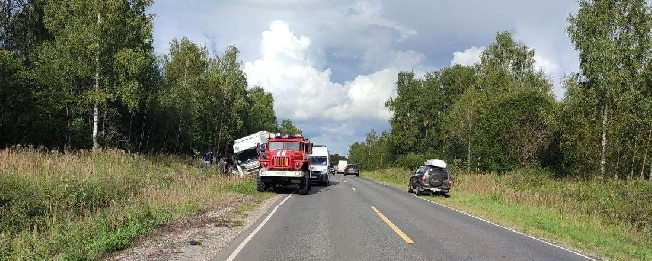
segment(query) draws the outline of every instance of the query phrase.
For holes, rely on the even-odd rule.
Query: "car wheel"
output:
[[[415,195],[420,196],[418,195],[422,195],[422,191],[421,186],[416,186],[415,191]]]
[[[450,193],[444,193],[444,197],[447,198],[451,197],[450,196]]]
[[[355,174],[357,176],[355,177],[359,177],[359,173]]]

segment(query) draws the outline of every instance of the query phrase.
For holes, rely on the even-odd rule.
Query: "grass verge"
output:
[[[611,181],[605,180],[581,181],[559,180],[540,170],[519,170],[504,175],[470,174],[452,169],[454,176],[453,190],[450,198],[423,196],[431,200],[514,229],[578,251],[584,254],[602,259],[625,260],[652,260],[652,211],[652,184],[645,181]],[[387,169],[385,170],[361,172],[362,176],[406,190],[410,171],[401,169]]]
[[[143,156],[123,153],[119,151],[81,152],[64,154],[24,150],[0,149],[0,244],[0,260],[98,260],[114,252],[128,248],[139,239],[176,220],[192,217],[210,210],[230,206],[238,206],[237,215],[244,215],[244,211],[273,196],[273,194],[256,192],[255,181],[251,178],[227,177],[219,175],[214,169],[204,169],[191,160],[168,156]],[[242,225],[242,216],[233,216],[224,221],[232,225]],[[242,199],[251,199],[245,203]]]

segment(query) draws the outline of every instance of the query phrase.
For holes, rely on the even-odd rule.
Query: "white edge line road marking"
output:
[[[244,247],[253,237],[268,221],[282,204],[289,199],[292,195],[293,194],[290,194],[275,207],[267,216],[245,240],[240,244],[228,258],[227,261],[233,261],[234,259]]]
[[[557,245],[553,243],[524,233],[516,230],[493,222],[473,215],[436,202],[419,196],[413,195],[415,197],[440,206],[454,211],[462,214],[479,220],[492,225],[502,228],[507,230],[530,238],[557,248],[567,251],[587,259],[595,261],[593,258],[578,252],[562,246]],[[378,184],[390,187],[394,187],[387,184],[373,180],[369,179],[369,180],[374,182]]]

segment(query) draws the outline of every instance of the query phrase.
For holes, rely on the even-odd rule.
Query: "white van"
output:
[[[329,175],[328,168],[330,160],[329,152],[327,146],[323,145],[313,145],[311,154],[310,159],[310,180],[313,182],[317,182],[323,185],[329,185]]]

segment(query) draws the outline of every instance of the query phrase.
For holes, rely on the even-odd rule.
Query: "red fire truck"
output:
[[[305,138],[300,134],[290,135],[282,135],[278,134],[270,134],[267,141],[261,150],[259,160],[261,168],[258,173],[257,182],[257,190],[262,192],[268,190],[284,186],[297,185],[299,194],[304,195],[308,193],[310,189],[310,172],[309,167],[312,150],[312,144],[309,139]]]

